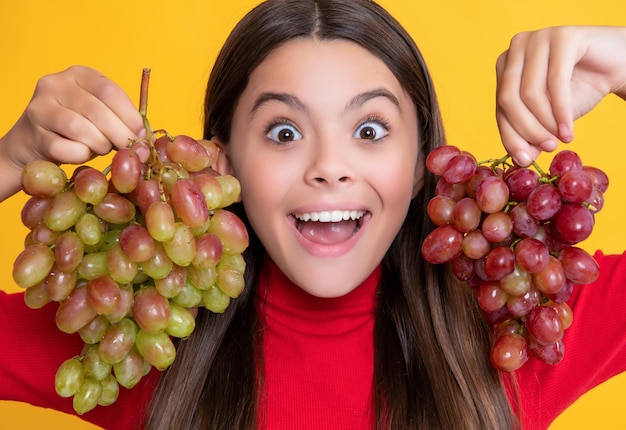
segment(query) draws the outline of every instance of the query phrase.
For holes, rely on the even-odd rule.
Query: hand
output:
[[[614,93],[626,99],[626,27],[582,27],[570,26],[549,28],[532,32],[520,33],[512,39],[509,49],[499,56],[496,66],[498,84],[496,118],[504,146],[519,165],[528,166],[542,151],[554,151],[559,141],[570,142],[573,138],[573,121],[593,109],[607,94]]]
[[[82,164],[96,155],[104,155],[113,149],[127,146],[130,139],[136,139],[143,129],[143,122],[137,108],[120,87],[97,71],[83,66],[73,66],[62,72],[45,76],[38,81],[33,97],[18,121],[0,141],[0,165],[2,173],[0,184],[0,199],[5,198],[19,189],[19,176],[24,165],[35,159],[45,159],[61,163]]]

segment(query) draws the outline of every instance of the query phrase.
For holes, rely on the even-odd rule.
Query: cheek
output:
[[[414,196],[415,188],[415,170],[414,166],[406,166],[401,163],[395,165],[403,167],[384,171],[376,171],[379,178],[377,191],[381,199],[385,215],[384,222],[387,226],[386,228],[390,237],[394,237],[404,221],[411,201]]]
[[[273,204],[273,195],[272,191],[274,187],[272,183],[272,178],[267,176],[263,169],[258,169],[254,175],[249,168],[235,170],[235,176],[239,179],[241,186],[241,199],[247,212],[249,212],[249,217],[252,215],[258,215],[265,205],[264,202],[268,205]],[[240,172],[248,172],[246,173],[238,173]]]
[[[413,188],[412,198],[415,198],[424,185],[425,177],[425,166],[422,154],[418,160],[418,164],[415,173]]]
[[[289,184],[294,183],[293,166],[278,166],[276,162],[258,157],[251,157],[247,159],[239,159],[234,165],[234,172],[241,185],[241,198],[251,223],[255,226],[266,222],[272,215],[281,211],[282,204],[287,193]]]
[[[415,161],[418,157],[416,153],[412,155],[411,151],[407,151],[404,156],[398,156],[386,163],[380,163],[374,173],[380,185],[380,191],[383,201],[393,202],[394,201],[398,204],[407,204],[415,196],[415,190],[421,188],[423,181],[423,173],[421,173],[420,163],[419,159]]]

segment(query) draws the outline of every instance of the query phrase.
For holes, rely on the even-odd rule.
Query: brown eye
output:
[[[282,142],[288,142],[293,140],[294,139],[294,135],[292,131],[288,129],[283,129],[278,132],[278,140]]]
[[[376,131],[371,127],[364,127],[360,129],[360,138],[363,139],[374,140],[376,137]]]
[[[365,140],[376,141],[381,139],[388,135],[388,127],[384,124],[379,121],[375,120],[368,120],[359,126],[354,133],[354,137],[360,139]]]
[[[293,125],[281,123],[270,127],[268,131],[266,136],[273,141],[279,143],[288,143],[302,138],[301,133]]]

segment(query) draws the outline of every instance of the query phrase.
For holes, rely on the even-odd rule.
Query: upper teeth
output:
[[[333,210],[335,211],[326,211],[316,212],[297,214],[294,215],[298,220],[303,221],[334,222],[337,222],[350,219],[355,220],[360,218],[366,213],[364,211]]]

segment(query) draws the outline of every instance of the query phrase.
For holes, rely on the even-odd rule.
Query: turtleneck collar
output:
[[[347,294],[334,298],[325,298],[312,295],[300,288],[287,277],[274,262],[267,257],[257,290],[257,296],[262,303],[269,303],[273,306],[312,311],[347,311],[359,309],[366,311],[374,311],[376,303],[376,291],[382,272],[381,265],[377,266],[364,282]]]

